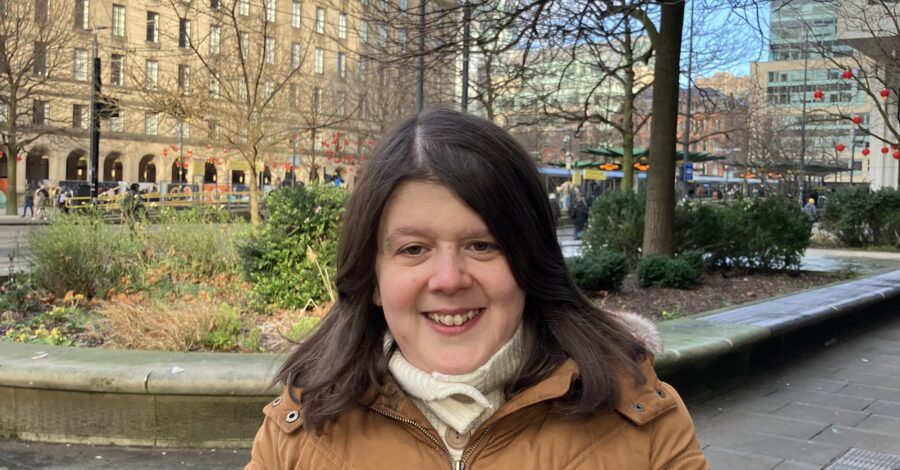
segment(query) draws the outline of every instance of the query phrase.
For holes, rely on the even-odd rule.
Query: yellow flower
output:
[[[16,342],[23,343],[26,341],[27,337],[27,335],[23,333],[19,335]]]

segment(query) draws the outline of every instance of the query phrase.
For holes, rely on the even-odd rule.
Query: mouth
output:
[[[423,314],[431,321],[444,326],[453,327],[462,326],[476,318],[485,310],[483,309],[472,309],[470,310],[451,314],[447,313],[433,312],[427,312]]]

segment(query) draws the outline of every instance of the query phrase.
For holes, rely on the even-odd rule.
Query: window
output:
[[[112,36],[117,37],[124,37],[125,33],[125,6],[113,4],[112,9]]]
[[[240,79],[238,79],[238,93],[239,97],[242,101],[246,101],[248,97],[248,89],[247,84],[244,80]]]
[[[156,12],[147,11],[147,22],[146,41],[153,43],[159,43],[159,14]]]
[[[159,124],[159,117],[154,113],[144,113],[144,134],[149,135],[156,135],[156,131]]]
[[[245,16],[249,15],[249,0],[238,0],[238,10],[239,14]]]
[[[209,42],[209,51],[210,55],[217,55],[220,53],[221,37],[221,31],[220,26],[216,25],[210,25]]]
[[[360,20],[358,33],[359,35],[359,43],[367,43],[368,39],[368,22],[365,20]]]
[[[360,57],[359,59],[359,63],[358,67],[359,77],[361,80],[365,80],[367,73],[367,68],[368,58],[364,57]]]
[[[249,53],[249,34],[246,32],[239,32],[239,40],[241,53],[242,57],[248,57]]]
[[[191,30],[191,21],[187,19],[179,19],[179,47],[182,48],[188,47],[190,44]]]
[[[378,0],[378,9],[381,11],[387,11],[387,8],[388,4],[387,0]]]
[[[338,52],[337,59],[337,74],[339,78],[344,79],[346,75],[346,58],[344,52]]]
[[[294,42],[296,43],[292,43],[291,50],[291,65],[292,69],[296,69],[300,67],[301,57],[301,44]]]
[[[220,0],[210,0],[210,8],[214,10],[218,9],[220,6]]]
[[[178,64],[178,86],[180,90],[186,93],[190,92],[190,66],[186,64]]]
[[[405,52],[406,50],[406,40],[407,36],[406,33],[406,29],[400,29],[398,32],[398,39],[399,47],[401,52]]]
[[[78,29],[88,29],[90,26],[90,15],[89,0],[76,0],[75,5],[75,27]]]
[[[266,21],[271,22],[275,22],[276,12],[276,4],[275,0],[265,0]]]
[[[218,99],[220,96],[220,82],[218,78],[215,74],[210,74],[208,88],[208,94],[209,98],[214,99]]]
[[[379,42],[380,47],[386,47],[388,38],[388,33],[386,24],[380,22],[378,26]]]
[[[171,135],[175,136],[179,136],[182,138],[190,138],[190,128],[185,121],[177,123],[173,126],[171,131]]]
[[[321,88],[316,87],[313,91],[313,111],[317,113],[321,111],[322,92]]]
[[[324,74],[324,51],[320,48],[316,48],[314,52],[314,72],[317,74]]]
[[[407,12],[408,7],[408,3],[407,0],[399,0],[399,9],[401,13],[401,14],[405,15]]]
[[[144,82],[145,89],[152,90],[156,90],[158,81],[158,62],[154,60],[147,60],[145,63],[145,84]]]
[[[124,86],[124,81],[123,67],[124,65],[124,56],[120,54],[112,54],[110,62],[110,84],[116,86]]]
[[[289,89],[289,102],[291,106],[295,108],[299,106],[299,87],[295,84],[290,84]]]
[[[345,115],[345,93],[340,91],[335,93],[335,111],[336,115],[341,116]]]
[[[35,42],[34,45],[34,56],[33,71],[34,75],[42,76],[46,76],[47,70],[47,43]]]
[[[35,0],[34,4],[35,4],[34,10],[35,12],[35,20],[39,23],[46,23],[48,16],[48,0]]]
[[[320,34],[324,34],[325,13],[326,15],[325,9],[321,7],[317,7],[315,17],[315,32]]]
[[[120,110],[120,116],[110,117],[109,120],[109,128],[110,132],[120,133],[124,132],[124,119],[122,115]]]
[[[269,79],[264,82],[264,100],[268,101],[272,98],[275,92],[275,83]]]
[[[276,50],[275,39],[271,37],[265,37],[265,50],[264,54],[265,58],[265,62],[268,64],[275,64],[276,59],[275,58]]]
[[[338,34],[339,39],[346,39],[347,35],[347,15],[344,13],[340,13],[339,15]]]
[[[47,102],[40,100],[33,100],[32,119],[33,124],[38,125],[45,125],[47,118]]]
[[[79,129],[88,129],[89,126],[88,109],[86,105],[78,104],[73,104],[72,123],[72,128]]]
[[[75,49],[73,61],[73,79],[77,81],[87,81],[88,77],[87,68],[87,51],[83,49]]]
[[[292,18],[291,23],[293,28],[301,28],[301,4],[300,0],[292,0],[292,11],[291,9]]]

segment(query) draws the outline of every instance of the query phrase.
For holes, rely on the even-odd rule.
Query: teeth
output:
[[[448,326],[459,326],[472,319],[480,313],[480,309],[474,309],[463,315],[458,314],[456,315],[441,315],[437,313],[428,313],[427,315],[429,319],[438,323]]]

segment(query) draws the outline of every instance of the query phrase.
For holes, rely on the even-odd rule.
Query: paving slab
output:
[[[713,446],[709,446],[703,449],[703,451],[709,461],[711,469],[730,469],[753,470],[770,470],[780,464],[784,459],[770,457],[765,455],[746,452],[737,451],[730,449]]]

